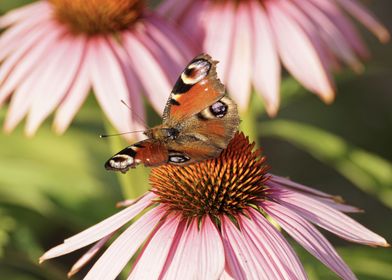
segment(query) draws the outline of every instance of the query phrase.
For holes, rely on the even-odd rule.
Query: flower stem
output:
[[[240,125],[240,129],[248,136],[251,142],[254,141],[259,144],[260,125],[259,121],[260,117],[264,114],[264,109],[261,101],[258,95],[253,92],[250,99],[249,105],[247,110],[240,112],[241,121]]]

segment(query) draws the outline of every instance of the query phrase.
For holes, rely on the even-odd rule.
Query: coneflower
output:
[[[151,190],[124,210],[88,229],[64,241],[64,243],[47,251],[39,260],[42,261],[63,255],[97,242],[72,268],[69,275],[73,275],[94,256],[110,239],[114,240],[89,271],[84,279],[115,279],[132,257],[137,256],[128,279],[308,279],[302,265],[294,251],[282,234],[270,221],[273,220],[307,250],[343,279],[357,279],[332,246],[313,224],[317,225],[349,241],[374,246],[390,246],[383,238],[367,229],[342,212],[356,212],[356,208],[340,203],[336,197],[293,182],[287,179],[267,173],[268,168],[260,150],[253,151],[254,146],[242,133],[238,133],[219,157],[183,167],[164,165],[153,169],[150,176]],[[121,229],[139,214],[139,218],[127,228]],[[113,236],[122,230],[118,237]]]

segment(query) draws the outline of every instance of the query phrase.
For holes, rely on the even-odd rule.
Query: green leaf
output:
[[[306,151],[319,160],[331,166],[362,190],[375,196],[387,206],[392,207],[392,164],[386,160],[376,155],[354,146],[347,142],[342,138],[338,136],[310,125],[287,120],[276,120],[265,122],[262,127],[262,132],[264,136],[275,137],[281,138]]]

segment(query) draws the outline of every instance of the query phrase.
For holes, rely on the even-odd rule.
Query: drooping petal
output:
[[[209,217],[205,217],[199,229],[197,219],[194,219],[188,227],[184,231],[176,247],[172,248],[174,255],[168,262],[162,279],[193,279],[197,278],[204,279],[218,279],[224,269],[224,254],[223,245],[219,234],[215,226],[212,222]]]
[[[182,14],[188,9],[192,2],[195,2],[192,0],[184,0],[180,1],[176,0],[168,0],[166,1],[162,1],[157,10],[158,13],[162,15],[166,15],[172,19],[172,20],[177,21]]]
[[[149,50],[144,47],[131,32],[124,34],[124,46],[128,52],[131,63],[135,66],[135,71],[146,92],[147,96],[151,103],[158,112],[162,112],[167,99],[171,90],[171,86],[161,67]]]
[[[363,69],[363,67],[359,60],[356,56],[354,51],[347,40],[338,28],[334,22],[332,22],[330,18],[324,14],[322,10],[320,9],[310,1],[306,1],[294,0],[295,3],[300,7],[304,14],[305,14],[311,18],[313,23],[317,28],[319,35],[323,40],[323,41],[328,47],[330,51],[334,53],[337,57],[353,68],[354,71],[361,72]]]
[[[197,274],[203,279],[217,279],[222,273],[224,269],[224,261],[225,263],[224,250],[222,240],[220,235],[216,227],[212,222],[209,216],[206,216],[203,221],[201,225],[200,232],[201,246],[199,250],[199,265]]]
[[[339,211],[353,213],[361,212],[362,210],[356,207],[349,205],[343,204],[344,200],[339,196],[335,196],[313,189],[292,181],[285,178],[274,175],[271,175],[270,179],[264,184],[269,187],[273,190],[282,190],[280,189],[289,190],[293,190],[298,191],[305,194],[310,197],[312,197],[317,200],[322,202]]]
[[[257,0],[252,0],[250,3],[250,11],[252,19],[253,53],[252,80],[256,89],[261,95],[265,103],[267,112],[270,116],[274,116],[276,114],[279,107],[280,99],[279,86],[280,88],[280,64],[271,28],[265,12]]]
[[[3,28],[24,20],[30,17],[34,17],[38,14],[45,16],[50,12],[50,8],[48,3],[45,1],[39,1],[31,3],[18,8],[10,11],[4,15],[0,17],[0,28]]]
[[[155,28],[165,35],[175,45],[177,50],[181,52],[183,56],[187,61],[194,57],[197,48],[190,42],[183,37],[182,36],[183,33],[157,16],[152,13],[148,18],[149,24],[155,25]]]
[[[270,176],[270,178],[267,182],[267,184],[271,182],[278,184],[273,186],[275,186],[286,187],[284,188],[292,189],[299,192],[325,198],[332,198],[333,196],[324,192],[318,190],[313,188],[311,188],[283,177],[275,175],[269,173],[268,176]]]
[[[58,109],[56,112],[54,120],[54,128],[57,133],[62,134],[66,130],[73,118],[80,108],[88,95],[89,91],[91,87],[91,80],[89,74],[90,65],[88,65],[91,58],[86,57],[89,55],[87,51],[81,63],[79,71],[76,74],[76,78],[71,87],[67,93],[65,97],[60,104]]]
[[[252,31],[251,22],[249,16],[250,11],[246,2],[240,2],[238,5],[235,18],[235,28],[232,46],[231,63],[226,84],[230,94],[236,101],[240,109],[245,110],[248,104],[250,95],[252,70],[252,45],[251,41]]]
[[[222,228],[222,232],[223,242],[225,250],[227,270],[234,279],[269,279],[274,276],[270,274],[266,270],[265,264],[266,260],[259,257],[257,258],[254,256],[259,255],[253,243],[250,245],[241,232],[232,222],[229,218],[224,216],[221,218]]]
[[[328,241],[314,226],[292,211],[287,208],[276,203],[266,201],[260,204],[260,205],[270,216],[276,220],[281,227],[309,252],[317,258],[337,274],[344,279],[357,279],[350,269],[341,258],[333,247]]]
[[[87,263],[91,261],[91,260],[100,250],[106,243],[114,234],[115,233],[112,233],[98,241],[98,242],[85,253],[84,253],[82,257],[78,259],[79,260],[75,263],[67,274],[68,278],[74,275],[82,269]]]
[[[35,32],[30,33],[25,36],[25,42],[6,59],[0,66],[0,106],[4,101],[21,82],[24,77],[33,66],[36,66],[35,62],[39,61],[45,51],[58,35],[57,31],[51,34],[47,34],[50,29],[43,25],[41,30],[41,28]]]
[[[158,62],[162,67],[164,74],[167,76],[170,83],[174,85],[175,82],[182,70],[186,62],[182,55],[168,38],[151,24],[146,23],[145,29],[136,31],[135,34],[140,42],[151,52]]]
[[[236,280],[240,279],[244,279],[242,278],[234,278],[230,275],[228,271],[225,270],[219,279],[220,280],[233,280],[238,279]]]
[[[123,132],[134,130],[132,115],[129,109],[121,104],[121,100],[129,104],[129,96],[126,78],[118,58],[106,38],[98,37],[90,38],[88,43],[89,59],[90,57],[89,65],[92,67],[89,69],[95,94],[100,105],[105,112],[112,124],[115,126],[118,131]]]
[[[381,42],[385,43],[389,41],[390,35],[387,29],[372,15],[370,11],[365,8],[356,0],[335,0],[340,4],[359,21],[376,35]]]
[[[31,69],[31,71],[25,79],[21,79],[21,83],[16,90],[12,97],[4,126],[5,131],[8,132],[12,131],[15,127],[22,119],[24,117],[34,101],[34,98],[40,94],[40,85],[39,81],[43,81],[40,79],[46,71],[46,66],[50,64],[55,56],[56,58],[59,50],[53,47],[57,45],[51,42],[51,46],[47,48],[47,52],[41,57],[40,63],[36,65],[32,64],[33,61],[37,61],[38,57],[31,57],[29,62],[26,58],[27,64],[20,64],[15,71],[16,72],[20,70],[19,74],[25,73]],[[23,77],[14,75],[12,80],[8,79],[11,83]]]
[[[142,91],[140,83],[136,76],[134,68],[135,66],[131,64],[129,56],[127,52],[121,46],[117,44],[115,38],[110,38],[109,42],[113,50],[119,58],[119,62],[123,72],[128,89],[129,103],[127,103],[127,107],[130,107],[130,113],[132,117],[134,130],[144,130],[148,128],[146,121],[144,105],[143,100],[141,93]],[[141,140],[142,135],[136,135],[136,138]],[[135,137],[130,135],[130,138]]]
[[[317,200],[321,201],[331,207],[341,212],[350,213],[359,213],[364,211],[360,208],[350,205],[344,204],[340,201],[335,201],[334,199],[320,198],[316,198]]]
[[[81,63],[81,60],[85,50],[85,39],[69,37],[70,38],[64,38],[56,43],[56,54],[52,56],[52,58],[41,73],[41,78],[37,81],[36,94],[32,103],[26,126],[26,135],[33,135],[43,121],[55,108],[64,97],[66,93],[74,82]]]
[[[336,26],[347,40],[350,45],[354,50],[357,54],[364,58],[368,57],[369,55],[368,51],[360,36],[357,31],[355,27],[350,20],[350,19],[345,16],[339,8],[333,1],[327,0],[309,0],[328,16],[328,17]]]
[[[275,279],[307,279],[307,277],[303,267],[297,255],[282,235],[270,223],[265,217],[254,209],[249,210],[252,220],[245,218],[240,220],[240,222],[243,227],[244,234],[253,242],[255,247],[259,249],[259,254],[262,254],[267,261],[265,265],[269,265],[270,274],[274,275]]]
[[[299,214],[306,219],[319,226],[341,237],[350,241],[375,246],[382,246],[387,247],[389,245],[384,238],[369,230],[357,222],[346,215],[325,204],[305,195],[286,190],[273,197],[278,200],[277,201],[293,211]]]
[[[136,202],[132,205],[125,209],[112,216],[89,228],[79,233],[68,239],[64,240],[64,243],[57,246],[53,248],[48,251],[40,258],[40,262],[72,252],[95,242],[114,232],[115,231],[131,220],[145,208],[150,204],[152,199],[153,199],[157,196],[150,192],[143,196],[140,200]]]
[[[320,57],[321,49],[317,49],[318,46],[314,45],[306,33],[296,21],[288,13],[283,11],[282,7],[273,1],[268,1],[266,4],[268,15],[272,26],[279,51],[280,56],[284,65],[296,79],[297,79],[308,89],[319,94],[324,101],[328,103],[334,99],[334,89],[328,71],[323,64]],[[280,5],[288,4],[288,2],[283,2],[279,1]]]
[[[217,68],[218,75],[224,83],[228,80],[228,76],[230,64],[230,58],[232,50],[232,45],[231,45],[234,29],[234,21],[235,7],[232,1],[227,1],[222,7],[219,5],[213,5],[209,7],[208,16],[208,20],[203,21],[205,33],[205,38],[203,44],[203,49],[207,51],[215,60],[219,61]]]
[[[202,27],[202,21],[207,20],[208,17],[206,12],[210,3],[207,3],[210,1],[192,1],[192,4],[182,13],[180,18],[176,20],[181,22],[181,30],[188,30],[183,36],[195,43],[197,46],[201,46],[201,44],[204,38],[204,31]]]
[[[41,17],[28,17],[19,23],[9,28],[1,34],[0,39],[0,62],[8,55],[13,51],[17,49],[19,46],[23,44],[25,39],[25,35],[38,29],[41,25],[46,23],[48,24],[52,24],[50,20],[48,22],[46,14]]]
[[[108,280],[115,279],[130,259],[136,252],[146,238],[151,232],[165,213],[161,207],[157,207],[144,214],[118,237],[116,239],[97,261],[85,277],[84,280]]]
[[[175,241],[177,229],[180,223],[180,218],[177,216],[169,216],[161,226],[156,228],[151,238],[144,247],[142,252],[139,256],[133,269],[128,279],[142,279],[143,277],[146,279],[158,279],[162,271],[169,252],[172,245]]]

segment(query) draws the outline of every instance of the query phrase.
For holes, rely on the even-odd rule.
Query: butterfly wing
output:
[[[147,139],[127,147],[116,154],[109,159],[105,164],[105,168],[108,170],[121,171],[123,174],[131,168],[135,168],[139,164],[143,164],[146,166],[157,166],[168,162],[168,151],[166,146],[160,141],[153,139]]]
[[[195,115],[190,117],[183,122],[181,132],[177,138],[172,141],[167,142],[169,153],[169,157],[168,162],[174,164],[187,164],[204,160],[210,158],[217,157],[233,137],[239,126],[239,117],[236,104],[226,95],[214,103]],[[172,155],[176,155],[176,159],[183,155],[183,162],[172,162]]]
[[[225,95],[225,89],[223,85],[217,77],[216,66],[217,62],[212,60],[210,56],[206,54],[201,54],[193,59],[186,67],[175,84],[167,102],[163,115],[163,123],[170,127],[172,127],[182,122],[192,116],[200,112],[207,107],[214,103]]]

